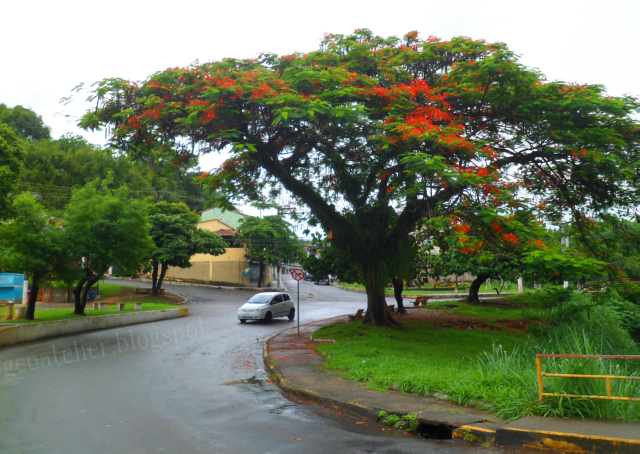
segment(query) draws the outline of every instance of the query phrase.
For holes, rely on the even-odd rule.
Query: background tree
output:
[[[11,127],[19,138],[34,140],[47,139],[51,139],[51,131],[49,127],[45,125],[40,115],[38,115],[32,110],[19,105],[12,108],[7,106],[6,104],[0,103],[0,123],[4,123]]]
[[[190,261],[194,254],[199,253],[217,256],[225,252],[227,244],[220,236],[210,231],[198,229],[199,216],[184,204],[173,204],[161,202],[151,206],[149,218],[151,236],[155,245],[155,249],[150,256],[152,271],[152,295],[157,295],[161,287],[169,266],[184,268],[192,267]]]
[[[64,213],[65,249],[72,254],[80,277],[74,290],[75,308],[74,313],[83,316],[88,293],[93,285],[101,279],[110,266],[115,266],[124,271],[132,273],[137,270],[155,247],[149,234],[148,207],[144,201],[128,198],[129,190],[124,186],[114,190],[110,189],[111,175],[106,179],[94,181],[81,188],[74,190],[71,200]]]
[[[26,273],[30,279],[31,288],[25,319],[34,320],[37,296],[41,284],[47,277],[60,275],[68,265],[69,257],[63,246],[63,232],[60,227],[60,221],[49,216],[33,194],[24,193],[16,196],[12,204],[12,219],[0,224],[0,267],[16,272]]]
[[[262,287],[264,283],[264,270],[266,263],[275,266],[279,286],[280,266],[283,262],[295,262],[303,258],[305,254],[304,249],[290,227],[289,223],[279,216],[266,216],[262,218],[254,217],[247,217],[243,218],[236,232],[236,244],[244,244],[248,258],[259,263],[259,270],[258,287]]]
[[[638,220],[630,221],[611,214],[607,214],[596,221],[592,220],[589,226],[585,221],[580,227],[570,225],[566,235],[572,246],[591,257],[606,264],[601,270],[605,275],[598,275],[597,270],[593,270],[589,278],[597,280],[617,281],[623,279],[629,279],[633,281],[640,281],[640,224]]]
[[[430,276],[436,278],[453,274],[458,275],[468,273],[475,276],[470,286],[467,302],[479,303],[479,291],[482,284],[489,278],[515,282],[520,277],[528,280],[561,284],[565,280],[575,280],[596,270],[600,269],[601,263],[577,251],[561,247],[559,243],[530,210],[522,209],[514,212],[511,216],[501,215],[491,208],[480,206],[473,207],[468,206],[446,219],[432,219],[419,234],[419,241],[423,244],[420,256],[424,258],[421,266],[427,269]],[[425,237],[432,239],[432,245],[423,241]]]
[[[12,130],[7,125],[0,123],[0,220],[9,213],[10,197],[11,193],[18,176],[21,166],[21,162],[23,158],[22,148],[20,143],[15,136]]]
[[[433,37],[422,41],[414,31],[401,38],[376,36],[368,30],[358,30],[350,35],[327,35],[317,51],[281,56],[265,54],[258,59],[231,59],[162,71],[139,83],[110,78],[97,83],[88,98],[98,106],[85,114],[79,125],[90,130],[109,125],[111,144],[132,154],[181,163],[214,150],[231,150],[232,158],[206,179],[222,198],[263,200],[265,192],[289,191],[299,204],[308,208],[307,221],[333,233],[332,245],[347,254],[368,293],[367,319],[379,325],[398,325],[385,309],[384,291],[394,251],[411,235],[420,219],[446,215],[463,203],[469,191],[484,190],[485,203],[496,205],[510,203],[500,192],[509,184],[520,184],[538,196],[582,210],[602,210],[637,200],[638,124],[632,117],[640,104],[630,96],[606,97],[603,87],[547,82],[542,73],[523,66],[505,44],[458,37],[446,42]]]

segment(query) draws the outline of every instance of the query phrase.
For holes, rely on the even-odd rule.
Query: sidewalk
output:
[[[640,421],[585,420],[531,417],[508,423],[490,412],[466,406],[461,406],[429,396],[421,396],[392,391],[380,392],[366,389],[363,383],[345,380],[338,375],[325,372],[321,367],[325,361],[313,348],[315,344],[311,339],[313,332],[329,323],[349,321],[345,315],[302,325],[298,337],[296,328],[288,329],[268,340],[264,347],[265,364],[272,378],[284,392],[292,397],[305,400],[334,410],[378,422],[380,410],[400,416],[415,412],[421,425],[419,431],[424,436],[441,439],[462,438],[468,441],[487,442],[501,447],[537,449],[560,452],[591,453],[640,453]]]

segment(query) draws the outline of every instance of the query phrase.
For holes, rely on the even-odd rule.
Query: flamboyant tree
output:
[[[326,35],[317,51],[287,55],[262,54],[256,59],[232,59],[164,70],[140,82],[109,78],[96,84],[88,97],[97,106],[84,115],[79,126],[90,130],[106,126],[111,144],[142,160],[150,156],[179,165],[214,150],[227,150],[232,156],[216,171],[203,177],[222,199],[262,199],[266,192],[288,191],[300,205],[307,207],[307,221],[333,233],[332,246],[344,251],[366,287],[368,298],[367,318],[379,325],[396,325],[385,309],[384,288],[388,281],[390,260],[400,243],[406,241],[420,219],[440,216],[464,202],[468,191],[482,190],[487,204],[508,206],[509,201],[501,189],[515,183],[541,196],[553,193],[558,203],[602,209],[635,198],[638,175],[633,163],[638,161],[638,125],[631,115],[639,106],[632,97],[607,97],[603,87],[548,82],[540,72],[523,66],[506,45],[460,37],[447,41],[432,37],[424,41],[414,31],[401,38],[382,38],[367,30],[356,30],[352,35]]]

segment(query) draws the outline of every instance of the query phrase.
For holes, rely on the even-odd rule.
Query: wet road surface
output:
[[[254,292],[166,285],[166,290],[187,297],[192,316],[175,319],[61,337],[4,348],[0,351],[0,363],[4,365],[4,374],[0,380],[0,453],[315,453],[408,452],[448,453],[486,451],[462,442],[427,440],[384,430],[382,425],[366,422],[309,404],[284,398],[276,386],[265,380],[262,346],[266,339],[296,323],[280,317],[267,325],[256,322],[240,324],[235,315],[237,310]],[[301,323],[348,313],[366,306],[366,295],[329,286],[319,286],[303,281],[300,287]],[[296,287],[293,279],[285,277],[284,282],[295,301]],[[149,287],[149,284],[114,281],[114,283]]]

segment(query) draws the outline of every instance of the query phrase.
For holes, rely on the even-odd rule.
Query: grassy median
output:
[[[85,311],[86,316],[75,315],[73,307],[58,308],[36,307],[35,320],[29,321],[22,319],[8,321],[4,319],[6,311],[5,307],[0,307],[0,322],[5,323],[33,323],[76,318],[88,316],[110,315],[120,313],[135,312],[134,307],[134,303],[142,303],[142,311],[173,309],[179,307],[172,303],[180,302],[182,299],[171,294],[155,296],[142,294],[138,295],[134,293],[135,287],[105,283],[100,283],[99,286],[101,297],[98,301],[104,301],[108,299],[107,310],[94,310],[92,304],[88,302]],[[125,310],[119,312],[117,302],[125,302]]]
[[[608,354],[637,354],[636,344],[621,330],[615,316],[607,327],[603,322],[612,312],[603,305],[599,316],[563,322],[559,314],[565,305],[573,311],[581,299],[591,304],[585,295],[576,295],[571,301],[552,310],[546,309],[538,294],[531,293],[487,301],[474,306],[461,302],[436,302],[427,309],[413,309],[408,316],[396,316],[407,330],[401,331],[354,323],[338,323],[327,326],[315,332],[313,337],[334,339],[336,344],[321,344],[316,348],[326,359],[325,369],[346,379],[364,382],[369,389],[380,391],[396,390],[421,395],[436,395],[462,405],[471,405],[494,411],[501,417],[511,420],[531,415],[546,416],[572,416],[640,419],[640,405],[633,402],[614,402],[588,399],[548,398],[542,403],[538,401],[535,353]],[[636,364],[610,360],[590,360],[561,359],[545,361],[544,370],[551,373],[640,375],[640,367]],[[604,380],[546,378],[544,392],[588,395],[606,395]],[[634,380],[613,380],[612,395],[640,397],[640,387]]]

